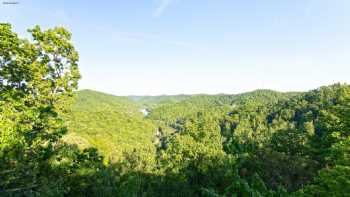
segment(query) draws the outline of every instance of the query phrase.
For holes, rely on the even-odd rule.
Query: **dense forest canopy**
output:
[[[236,95],[187,95],[151,97],[143,96],[120,97],[89,90],[76,91],[80,76],[78,66],[78,54],[71,42],[71,34],[65,29],[60,27],[44,30],[37,26],[29,30],[32,39],[21,39],[11,28],[11,24],[0,24],[0,196],[268,196],[350,196],[350,86],[346,84],[334,84],[306,92],[294,92],[284,93],[268,90],[260,90]],[[146,108],[150,114],[144,115],[140,110]]]

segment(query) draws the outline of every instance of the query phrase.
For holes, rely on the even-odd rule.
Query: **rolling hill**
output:
[[[250,100],[258,100],[262,102],[276,102],[281,99],[285,99],[294,94],[281,93],[268,90],[259,90],[242,94],[234,95],[195,95],[131,96],[127,97],[117,96],[91,90],[83,90],[76,92],[76,97],[70,111],[65,116],[66,123],[69,131],[64,140],[70,143],[77,144],[80,148],[95,147],[109,160],[115,161],[120,160],[125,152],[137,151],[143,154],[153,154],[158,140],[156,136],[158,129],[162,129],[163,134],[168,134],[173,132],[172,124],[178,120],[199,111],[210,110],[220,111],[219,115],[230,109],[235,105]],[[146,118],[141,111],[142,108],[147,108],[153,110]]]
[[[136,150],[147,153],[152,154],[154,150],[154,146],[153,144],[156,128],[152,121],[144,119],[143,115],[140,111],[138,104],[126,97],[120,97],[107,94],[90,90],[83,90],[76,93],[76,99],[70,111],[65,116],[69,132],[64,139],[68,142],[77,144],[82,148],[92,146],[98,148],[101,153],[107,158],[115,161],[120,159],[125,151],[126,152]]]

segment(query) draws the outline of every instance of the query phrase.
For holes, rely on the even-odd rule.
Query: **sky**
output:
[[[213,94],[222,93],[234,94],[259,89],[271,89],[281,91],[303,91],[339,82],[350,84],[350,0],[190,0],[116,0],[112,1],[54,0],[0,0],[0,22],[8,22],[12,24],[13,30],[23,37],[29,37],[26,30],[38,24],[44,29],[60,26],[66,27],[73,34],[72,41],[80,57],[79,64],[82,77],[79,84],[80,89],[91,89],[118,95],[196,94],[201,93]]]

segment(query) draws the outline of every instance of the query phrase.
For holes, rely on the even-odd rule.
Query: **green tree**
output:
[[[80,193],[100,187],[103,183],[96,182],[94,186],[90,184],[106,171],[101,158],[95,150],[89,149],[82,152],[75,147],[65,145],[60,139],[67,131],[60,114],[64,112],[67,108],[80,77],[78,69],[78,55],[71,42],[71,34],[63,28],[59,27],[42,31],[38,26],[29,30],[33,40],[21,39],[11,30],[11,24],[0,24],[0,177],[0,194],[13,195],[48,195],[58,196],[70,193]],[[78,186],[73,189],[68,186]],[[108,180],[103,178],[97,180]]]

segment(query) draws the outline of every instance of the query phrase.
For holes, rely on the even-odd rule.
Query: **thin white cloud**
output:
[[[153,14],[154,17],[158,17],[162,15],[164,12],[170,5],[176,1],[177,0],[156,0],[157,4],[157,6]]]

